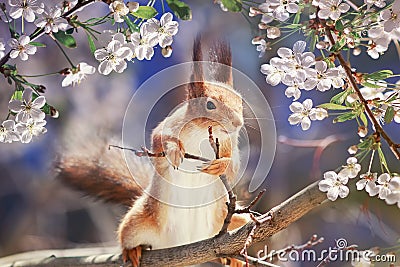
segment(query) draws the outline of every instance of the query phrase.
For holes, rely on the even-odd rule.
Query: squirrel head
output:
[[[212,77],[212,81],[206,81],[204,77],[202,58],[201,38],[198,36],[195,40],[193,48],[193,71],[191,77],[191,81],[187,88],[187,99],[189,103],[188,110],[192,115],[201,114],[205,116],[200,116],[196,119],[196,125],[201,125],[205,128],[212,126],[214,130],[228,134],[237,133],[243,125],[243,108],[242,97],[233,89],[232,60],[230,46],[224,41],[216,41],[211,47],[209,54],[209,71]]]

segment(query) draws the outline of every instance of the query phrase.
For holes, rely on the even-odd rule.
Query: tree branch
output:
[[[238,255],[247,239],[249,234],[255,226],[255,222],[251,221],[242,227],[234,231],[226,233],[222,236],[216,237],[190,244],[177,247],[148,251],[144,251],[141,260],[141,267],[152,266],[182,266],[196,264],[211,261],[219,257],[233,256]],[[313,183],[258,218],[261,222],[263,217],[272,215],[272,219],[258,225],[254,231],[253,242],[259,242],[263,241],[287,227],[326,200],[326,194],[318,190],[318,182]],[[108,266],[123,265],[121,255],[108,254],[88,257],[51,257],[20,262],[16,261],[7,263],[4,267],[40,266],[44,267],[49,266]]]
[[[375,131],[378,135],[383,137],[389,146],[391,150],[398,160],[400,160],[400,152],[397,145],[383,129],[376,118],[371,110],[368,105],[368,101],[364,97],[361,92],[354,77],[352,73],[351,68],[344,58],[340,52],[334,54],[339,61],[341,66],[342,66],[351,85],[351,86],[357,95],[359,99],[363,105],[369,119],[372,123],[375,129]],[[330,27],[324,24],[326,33],[329,40],[332,46],[336,43],[331,32]]]

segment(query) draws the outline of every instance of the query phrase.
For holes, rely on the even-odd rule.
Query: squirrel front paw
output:
[[[165,147],[165,154],[167,159],[171,164],[174,168],[178,168],[179,166],[182,162],[184,158],[185,152],[183,146],[180,144],[179,143],[170,141],[171,142],[166,142]]]
[[[199,170],[203,172],[212,175],[218,175],[226,174],[228,167],[231,163],[231,158],[221,158],[212,161],[209,163],[204,164]]]
[[[132,265],[132,267],[138,267],[140,262],[140,260],[142,253],[142,246],[138,246],[131,249],[128,249],[124,248],[122,254],[123,261],[125,264],[128,260],[131,261]]]

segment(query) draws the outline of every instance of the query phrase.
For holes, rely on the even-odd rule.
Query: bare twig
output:
[[[400,152],[397,145],[383,129],[375,117],[368,105],[368,101],[364,97],[361,92],[354,77],[350,66],[343,57],[340,52],[334,54],[339,61],[341,66],[342,66],[351,85],[351,86],[357,95],[359,99],[363,105],[369,119],[372,123],[374,127],[377,137],[382,136],[385,140],[389,146],[391,150],[398,160],[400,160]],[[328,38],[331,44],[331,45],[335,45],[335,41],[331,32],[331,28],[325,24],[325,31]]]
[[[247,213],[252,214],[256,213],[255,215],[262,215],[257,212],[255,212],[250,209],[261,199],[261,198],[266,191],[266,189],[262,189],[264,190],[261,190],[255,199],[253,199],[249,205],[245,207],[241,208],[235,210],[235,213],[240,214]]]
[[[261,259],[270,261],[274,261],[274,259],[278,257],[282,257],[292,251],[296,251],[300,252],[306,249],[308,249],[320,244],[324,241],[323,237],[318,238],[318,236],[317,235],[313,235],[307,242],[301,245],[295,245],[287,246],[287,247],[271,253],[262,257]]]
[[[152,153],[151,151],[144,147],[142,147],[142,150],[138,150],[136,149],[123,147],[116,145],[109,145],[109,149],[112,148],[116,148],[124,150],[132,151],[135,155],[141,157],[145,156],[150,157],[165,157],[165,153],[164,152],[156,153]],[[209,162],[210,160],[206,158],[194,155],[188,153],[184,153],[184,158],[188,159],[192,159],[201,161],[205,162]]]
[[[221,236],[226,233],[229,225],[231,221],[232,217],[235,212],[236,206],[236,201],[237,199],[235,194],[234,194],[225,174],[223,174],[219,176],[227,191],[228,195],[229,202],[225,203],[227,204],[227,214],[224,220],[223,226],[217,235],[217,237]],[[213,132],[212,126],[208,127],[209,138],[209,142],[215,153],[216,159],[220,158],[219,152],[219,148],[220,146],[218,138],[217,137],[215,142],[213,136]]]
[[[208,129],[209,139],[209,143],[212,148],[213,149],[216,156],[216,159],[219,159],[219,142],[217,146],[216,142],[214,140],[213,135],[213,131],[212,126],[209,126]]]

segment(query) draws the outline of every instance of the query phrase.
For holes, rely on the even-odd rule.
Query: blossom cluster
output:
[[[89,5],[92,1],[61,0],[50,3],[38,0],[8,0],[7,3],[1,4],[0,17],[0,22],[8,23],[11,30],[10,39],[2,35],[0,39],[0,59],[10,59],[26,61],[45,45],[37,40],[42,36],[49,36],[56,41],[71,66],[51,74],[65,76],[60,85],[64,87],[79,84],[88,76],[95,73],[96,68],[85,62],[74,64],[62,47],[75,48],[76,44],[73,34],[77,28],[82,28],[87,35],[91,51],[99,63],[97,68],[100,74],[108,75],[113,71],[121,74],[127,67],[127,62],[136,60],[152,59],[156,46],[160,46],[163,57],[170,57],[172,50],[173,36],[177,34],[179,23],[174,21],[172,13],[165,13],[158,19],[154,17],[158,14],[152,3],[142,7],[138,2],[125,2],[121,0],[115,0],[108,4],[109,14],[103,17],[80,21],[74,14]],[[27,143],[31,141],[32,137],[47,132],[44,127],[46,123],[44,109],[49,109],[41,90],[35,90],[40,86],[30,83],[18,73],[16,65],[4,65],[8,73],[3,73],[10,83],[14,81],[16,90],[9,104],[9,113],[5,121],[1,122],[0,133],[0,142],[10,143],[16,141]],[[117,30],[106,30],[102,33],[92,28],[105,22],[110,22]],[[34,32],[28,35],[27,30],[32,28],[28,24],[37,27]],[[9,116],[15,116],[15,120],[10,120]],[[99,43],[97,50],[95,40]],[[20,19],[20,23],[15,22]],[[16,28],[20,25],[21,29]]]
[[[14,99],[10,101],[8,107],[15,115],[15,120],[8,119],[2,122],[0,129],[0,142],[7,143],[11,143],[15,141],[19,141],[23,143],[29,143],[33,137],[46,133],[47,130],[44,126],[46,125],[45,114],[42,110],[46,103],[46,100],[44,96],[39,96],[33,99],[32,89],[26,88],[22,94],[22,100]]]
[[[304,52],[306,48],[306,42],[302,41],[298,41],[294,44],[293,49],[282,47],[277,50],[278,57],[274,57],[270,59],[269,63],[261,65],[261,72],[266,75],[266,81],[273,86],[275,86],[281,83],[287,86],[284,94],[289,98],[293,97],[293,101],[298,100],[301,96],[301,90],[309,91],[315,89],[322,92],[326,91],[332,88],[341,88],[344,84],[345,75],[340,67],[329,67],[325,61],[316,61],[315,55],[310,52]],[[310,129],[311,120],[322,120],[328,116],[327,111],[321,108],[312,108],[312,100],[306,99],[303,103],[295,102],[290,106],[290,110],[294,113],[289,117],[289,121],[292,125],[300,123],[303,130]]]
[[[389,8],[386,7],[387,4],[385,0],[364,0],[364,6],[360,7],[353,6],[358,15],[350,17],[351,6],[341,0],[319,0],[307,1],[291,0],[289,1],[267,1],[258,5],[250,8],[249,16],[253,17],[261,14],[259,25],[260,30],[266,30],[265,38],[262,36],[255,37],[252,42],[256,45],[261,57],[270,46],[267,39],[275,39],[281,36],[281,28],[286,28],[282,22],[286,23],[293,18],[292,13],[298,16],[299,12],[303,13],[308,9],[309,19],[309,24],[305,29],[299,24],[299,29],[303,30],[306,35],[313,35],[316,41],[316,47],[319,49],[324,49],[328,50],[332,48],[331,44],[323,34],[319,35],[314,29],[321,29],[319,20],[329,20],[333,23],[339,21],[342,26],[338,32],[333,34],[336,41],[344,39],[344,45],[353,50],[353,55],[360,55],[362,47],[367,47],[366,52],[372,59],[378,59],[383,53],[387,51],[389,44],[393,41],[397,42],[400,38],[400,33],[399,29],[400,23],[400,0],[394,1],[393,5]],[[299,21],[294,18],[292,23],[297,24]]]
[[[390,205],[395,204],[400,208],[400,176],[395,174],[385,173],[380,174],[379,178],[377,173],[368,172],[360,175],[356,185],[357,190],[364,190],[371,196],[378,196],[378,198],[386,201],[386,203]],[[349,193],[349,189],[347,185],[348,181],[358,176],[361,169],[361,165],[357,163],[357,159],[354,157],[347,158],[347,165],[342,168],[337,174],[335,171],[328,171],[324,173],[324,179],[319,182],[319,189],[323,192],[327,192],[327,198],[332,201],[335,201],[338,197],[343,198],[347,197]]]
[[[154,54],[154,46],[159,45],[164,51],[168,51],[164,54],[169,56],[172,49],[170,46],[173,41],[172,37],[178,32],[178,22],[173,21],[173,15],[170,13],[164,13],[159,21],[155,18],[150,19],[143,23],[140,28],[140,32],[135,32],[127,36],[121,33],[109,33],[108,37],[112,38],[106,46],[96,50],[94,53],[95,58],[101,62],[97,70],[102,74],[107,75],[114,71],[121,74],[127,67],[126,61],[131,61],[134,57],[138,60],[150,60]]]

